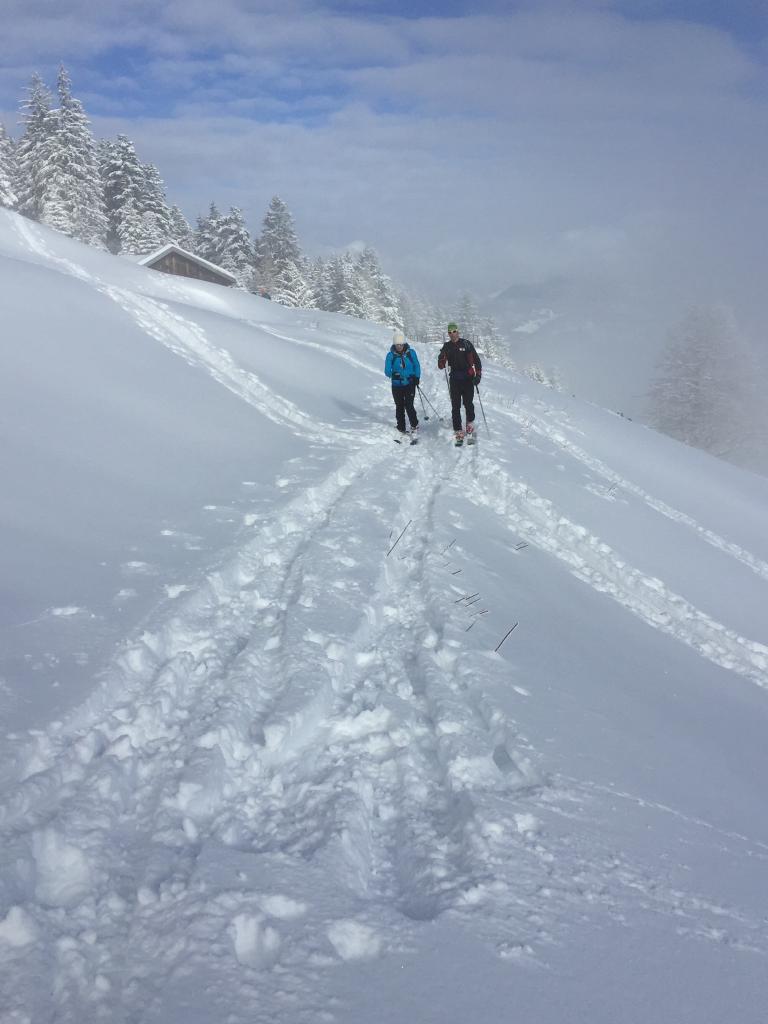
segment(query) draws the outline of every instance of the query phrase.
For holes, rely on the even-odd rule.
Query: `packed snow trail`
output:
[[[380,561],[379,581],[360,615],[356,592],[368,583],[370,566],[356,579],[354,558],[338,555],[334,588],[325,594],[329,553],[338,550],[336,518],[343,513],[342,536],[372,507],[385,522],[393,516],[392,500],[376,510],[379,486],[353,499],[363,471],[376,465],[368,453],[287,508],[173,617],[124,653],[111,692],[121,700],[75,732],[47,738],[31,753],[13,808],[3,810],[4,834],[22,880],[28,864],[38,916],[28,927],[42,938],[17,980],[45,970],[47,941],[68,952],[56,962],[56,1008],[61,1020],[79,1019],[86,999],[98,1013],[100,1001],[118,994],[129,1019],[181,960],[195,960],[195,941],[154,952],[152,969],[142,958],[157,945],[152,929],[169,900],[188,924],[183,907],[193,900],[200,919],[218,918],[218,903],[190,893],[203,847],[210,842],[258,856],[325,857],[337,883],[352,876],[360,898],[394,908],[415,922],[428,919],[459,903],[478,904],[483,882],[494,877],[470,793],[477,782],[507,790],[517,775],[525,790],[537,784],[524,756],[515,759],[512,727],[486,708],[472,712],[458,697],[457,654],[430,625],[422,624],[430,592],[412,602],[428,553],[423,532],[415,559],[386,561],[386,529],[379,553],[361,552]],[[320,629],[336,598],[330,621],[337,624],[344,609],[360,618],[349,640]],[[258,932],[259,917],[238,916],[231,927]],[[362,918],[373,948],[390,942]],[[411,511],[428,517],[437,487]],[[25,995],[10,982],[7,1005],[21,1007]],[[434,606],[430,616],[442,630],[440,610]],[[84,943],[74,937],[86,932],[94,938]],[[381,653],[400,646],[395,658]]]
[[[768,947],[758,922],[743,913],[664,886],[591,838],[577,855],[557,837],[557,818],[589,797],[544,776],[518,727],[487,695],[495,678],[501,686],[507,672],[501,656],[485,654],[481,678],[463,637],[467,610],[457,598],[452,557],[460,558],[435,513],[468,472],[482,486],[481,498],[520,531],[520,493],[493,467],[429,442],[403,459],[367,445],[324,480],[276,511],[230,561],[122,654],[112,678],[78,724],[37,738],[25,753],[14,798],[1,812],[4,847],[18,897],[15,930],[31,939],[4,951],[3,1003],[13,1011],[29,1010],[30,978],[38,978],[35,1013],[60,1019],[160,1020],[174,979],[202,973],[233,1021],[269,1020],[274,1012],[227,996],[243,969],[257,972],[260,1000],[291,993],[298,1021],[317,1013],[312,997],[337,956],[367,959],[401,947],[408,930],[448,913],[462,916],[503,957],[536,961],[559,934],[566,907],[577,898],[612,911],[635,898],[655,913],[674,916],[703,938],[702,919],[726,922],[741,950],[766,956]],[[560,520],[530,495],[523,503],[530,540],[562,558]],[[607,554],[572,530],[566,536],[605,570]],[[387,555],[396,536],[410,520],[407,544]],[[389,487],[382,491],[377,471],[387,460]],[[636,581],[624,573],[621,593],[631,592]],[[53,995],[42,983],[53,964]],[[378,550],[361,541],[379,535]]]

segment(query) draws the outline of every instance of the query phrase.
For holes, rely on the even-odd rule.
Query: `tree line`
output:
[[[493,321],[481,315],[468,295],[448,311],[393,282],[382,268],[377,252],[371,246],[312,259],[303,253],[289,208],[279,196],[272,197],[257,236],[252,236],[238,207],[221,210],[214,201],[192,227],[177,204],[168,201],[165,184],[156,166],[141,160],[132,141],[124,134],[97,142],[81,101],[74,96],[68,70],[60,66],[55,97],[38,73],[33,75],[20,111],[21,135],[15,142],[0,123],[0,204],[82,242],[117,254],[146,255],[171,242],[230,272],[242,289],[267,294],[281,305],[342,313],[405,330],[410,337],[435,340],[443,338],[446,321],[460,317],[463,329],[482,347],[501,351],[500,337]]]

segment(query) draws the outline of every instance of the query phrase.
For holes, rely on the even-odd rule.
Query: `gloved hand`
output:
[[[414,387],[418,385],[420,379],[415,376],[415,375],[411,375],[408,379],[409,384],[413,385]]]
[[[418,387],[420,384],[420,379],[419,377],[415,377],[414,379],[416,387]]]
[[[476,389],[480,387],[479,386],[481,381],[481,375],[477,374],[474,378],[474,385]]]

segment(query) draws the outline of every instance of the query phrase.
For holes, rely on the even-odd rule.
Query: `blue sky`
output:
[[[305,0],[222,0],[214,6],[201,0],[108,0],[97,6],[86,0],[1,0],[7,15],[0,43],[0,117],[14,135],[19,101],[34,70],[54,85],[57,63],[63,60],[101,138],[125,131],[136,142],[141,158],[159,166],[170,195],[192,219],[211,202],[240,205],[256,231],[270,197],[278,192],[292,209],[304,246],[312,253],[362,240],[377,247],[391,273],[440,293],[464,286],[483,294],[516,282],[546,294],[547,281],[569,280],[577,292],[630,295],[672,315],[674,307],[712,296],[752,313],[761,305],[761,256],[768,223],[764,168],[768,160],[768,17],[765,4],[648,0],[515,3],[312,3]]]

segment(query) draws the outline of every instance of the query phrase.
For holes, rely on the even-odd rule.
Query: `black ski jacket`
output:
[[[447,364],[450,369],[450,379],[458,381],[463,381],[471,378],[479,382],[482,371],[482,365],[479,355],[471,342],[460,337],[457,342],[447,341],[443,344],[438,357],[438,368],[443,369]]]

